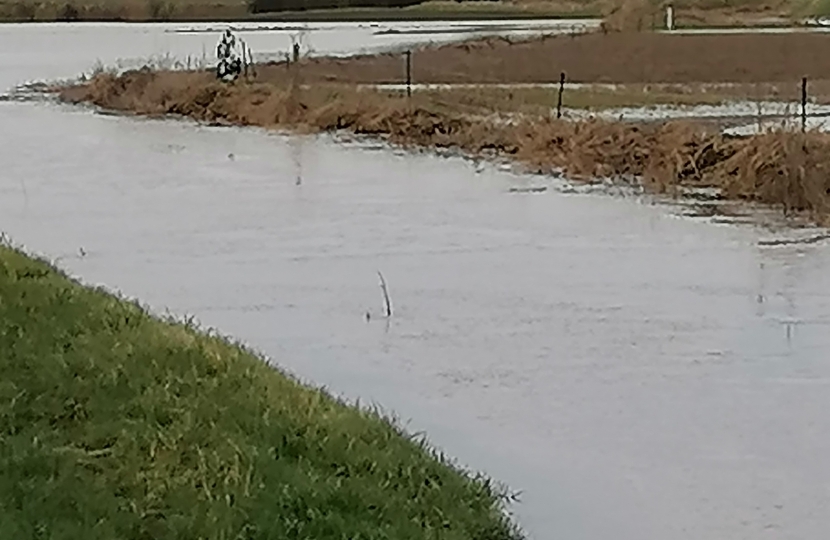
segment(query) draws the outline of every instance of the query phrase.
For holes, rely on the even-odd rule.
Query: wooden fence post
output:
[[[564,72],[560,72],[560,81],[558,94],[557,107],[557,119],[560,119],[562,115],[562,104],[564,87],[566,76]]]
[[[406,85],[407,97],[410,98],[411,96],[411,51],[407,49],[406,54]]]

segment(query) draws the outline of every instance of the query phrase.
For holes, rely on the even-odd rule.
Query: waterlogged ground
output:
[[[830,415],[830,365],[830,247],[825,243],[768,245],[786,234],[680,218],[667,207],[631,199],[570,190],[554,179],[521,177],[495,167],[478,167],[461,159],[409,154],[321,138],[292,138],[250,130],[199,127],[188,123],[126,119],[44,103],[0,103],[0,229],[36,252],[47,254],[90,283],[104,284],[142,299],[158,310],[195,314],[201,321],[249,342],[298,375],[349,397],[377,401],[428,433],[447,452],[523,492],[515,515],[533,539],[696,539],[820,538],[830,526]],[[68,76],[86,68],[95,54],[141,58],[173,35],[151,29],[123,31],[123,42],[108,27],[74,26],[0,28],[0,82],[4,88],[34,78]],[[381,270],[389,283],[395,314],[385,322],[376,271]],[[374,41],[356,35],[337,47],[365,47]],[[543,193],[511,193],[511,188],[549,186]]]
[[[800,130],[802,123],[802,106],[800,102],[786,101],[756,101],[725,99],[723,103],[705,104],[652,104],[622,107],[610,106],[576,108],[565,105],[562,110],[563,117],[571,119],[581,119],[598,118],[611,121],[654,122],[669,120],[689,120],[715,122],[722,124],[726,133],[738,135],[748,135],[779,130]],[[416,84],[409,86],[412,91],[440,91],[469,90],[473,91],[510,90],[524,91],[538,89],[550,90],[552,97],[558,89],[559,83],[527,84],[523,83],[487,84]],[[825,132],[830,130],[830,104],[807,102],[805,129]],[[566,88],[579,91],[595,89],[608,92],[611,97],[614,91],[621,89],[621,85],[570,83]],[[361,87],[381,89],[396,92],[403,92],[407,90],[406,84],[381,84],[377,85],[357,85]],[[648,100],[648,94],[642,93],[640,99]],[[555,114],[556,108],[550,107],[550,115]]]
[[[597,117],[612,120],[635,121],[658,121],[668,119],[687,119],[713,121],[719,121],[727,125],[725,132],[737,135],[748,135],[779,130],[799,130],[802,124],[802,107],[800,103],[790,102],[756,101],[734,101],[715,105],[689,105],[685,106],[663,105],[654,105],[639,107],[612,108],[598,111],[567,110],[566,114],[574,118],[589,117]],[[826,131],[830,128],[830,106],[823,104],[807,103],[805,126],[807,130]]]
[[[184,68],[189,59],[193,67],[200,62],[213,63],[218,36],[228,25],[217,23],[184,24],[178,23],[149,24],[141,23],[33,23],[29,24],[4,24],[0,34],[0,91],[35,78],[59,78],[74,77],[83,72],[89,73],[97,64],[109,67],[140,67],[149,61],[168,66],[178,61]],[[432,31],[424,35],[413,34],[414,24],[404,22],[364,23],[235,23],[231,25],[250,47],[255,61],[283,60],[295,41],[299,42],[303,55],[342,55],[390,49],[426,41],[445,42],[476,36],[504,33],[525,35],[542,32],[548,34],[579,32],[597,26],[598,20],[564,20],[503,21],[503,32],[492,22],[443,22],[425,23],[419,26]]]

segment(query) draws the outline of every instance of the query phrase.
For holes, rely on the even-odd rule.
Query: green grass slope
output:
[[[302,386],[242,348],[188,326],[157,319],[135,304],[78,284],[46,264],[9,247],[0,247],[0,538],[72,540],[121,539],[352,539],[451,539],[506,540],[520,537],[503,513],[505,498],[488,480],[465,475],[378,415],[338,403],[323,392]]]

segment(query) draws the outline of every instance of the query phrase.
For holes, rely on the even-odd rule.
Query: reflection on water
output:
[[[719,226],[678,218],[661,208],[628,198],[562,193],[552,179],[520,177],[487,165],[476,169],[464,160],[341,144],[324,137],[289,138],[260,131],[101,116],[54,105],[0,103],[1,138],[0,229],[38,253],[45,253],[90,283],[104,284],[146,301],[156,309],[190,314],[257,347],[290,371],[344,395],[380,403],[420,429],[463,464],[486,471],[523,493],[514,513],[534,539],[820,538],[830,525],[829,394],[830,252],[825,243],[758,246],[767,233],[748,227]],[[68,59],[66,67],[36,49],[27,61],[36,77],[86,62],[87,58]],[[375,318],[383,309],[377,270],[389,281],[396,313],[386,322]],[[511,192],[511,188],[543,186],[545,192]],[[1,63],[5,82],[21,79]],[[76,29],[79,44],[97,41]]]
[[[302,186],[303,169],[303,149],[305,137],[300,136],[297,136],[289,138],[288,143],[291,150],[291,156],[296,172],[296,177],[295,186]]]

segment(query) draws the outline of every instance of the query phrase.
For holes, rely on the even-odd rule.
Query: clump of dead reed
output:
[[[642,31],[651,30],[662,6],[657,0],[607,0],[602,3],[603,29],[610,31]]]
[[[669,6],[673,7],[675,14],[675,21],[683,26],[749,26],[768,25],[769,17],[778,17],[783,19],[822,14],[830,4],[827,0],[598,0],[597,6],[603,17],[605,30],[622,31],[643,31],[659,28],[665,28],[665,9]]]
[[[64,89],[61,96],[67,101],[92,103],[100,107],[143,115],[180,115],[207,122],[293,129],[313,132],[338,131],[381,137],[395,144],[439,148],[455,148],[473,155],[509,156],[537,172],[563,171],[571,176],[589,181],[602,177],[638,182],[652,192],[679,193],[684,188],[716,188],[723,197],[781,206],[787,212],[809,212],[816,220],[830,214],[830,134],[780,131],[738,138],[689,122],[639,124],[593,120],[574,122],[541,115],[517,115],[506,119],[462,113],[447,97],[439,100],[428,94],[405,97],[342,85],[301,86],[294,81],[285,84],[259,83],[224,84],[213,79],[210,73],[139,70],[118,75],[103,73],[82,84]]]

